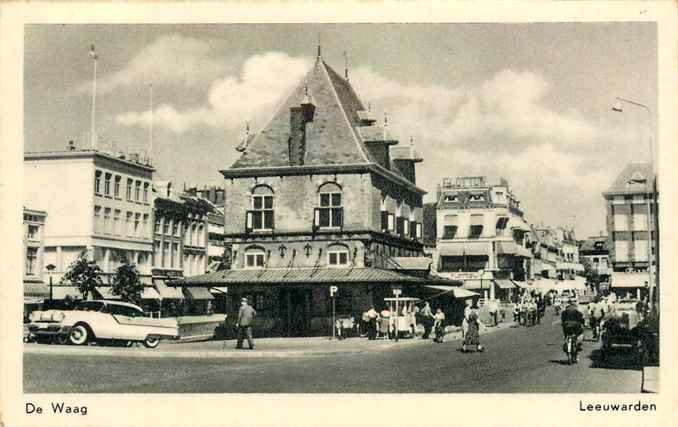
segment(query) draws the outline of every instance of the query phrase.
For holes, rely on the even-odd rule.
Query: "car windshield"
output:
[[[96,301],[84,301],[74,308],[74,310],[79,311],[92,311],[96,312],[101,311],[104,305],[102,302]]]

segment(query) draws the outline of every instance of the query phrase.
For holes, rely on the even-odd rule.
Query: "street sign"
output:
[[[400,296],[402,293],[402,289],[397,289],[397,288],[392,290],[394,296]]]
[[[336,286],[330,286],[330,296],[334,297],[335,293],[338,291],[338,287]]]

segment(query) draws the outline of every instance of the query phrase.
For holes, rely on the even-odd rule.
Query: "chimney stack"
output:
[[[306,146],[306,124],[314,121],[315,107],[313,101],[308,92],[308,88],[306,88],[304,97],[300,105],[290,108],[290,126],[289,149],[289,158],[290,164],[294,166],[299,165],[303,165],[305,160]]]

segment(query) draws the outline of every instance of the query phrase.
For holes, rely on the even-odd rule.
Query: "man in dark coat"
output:
[[[252,324],[257,312],[248,303],[247,298],[242,298],[237,320],[236,327],[238,330],[237,349],[242,349],[243,340],[246,336],[250,350],[254,349],[252,333]]]

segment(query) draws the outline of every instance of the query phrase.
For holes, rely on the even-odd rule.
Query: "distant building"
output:
[[[637,295],[646,293],[649,285],[648,269],[650,258],[656,270],[657,264],[657,253],[656,202],[652,185],[655,179],[649,163],[629,163],[618,175],[603,196],[607,204],[607,223],[609,255],[612,269],[611,286],[617,293],[630,292]],[[648,203],[650,207],[648,215]]]
[[[137,265],[144,283],[150,284],[152,249],[152,209],[151,190],[154,168],[150,165],[139,161],[138,157],[126,158],[99,151],[78,149],[71,144],[65,151],[26,153],[24,157],[24,192],[26,204],[47,213],[49,218],[44,227],[44,261],[40,266],[39,278],[44,274],[44,265],[54,264],[53,281],[57,283],[75,259],[83,252],[103,270],[105,284],[124,258]],[[63,297],[62,292],[54,298]]]
[[[579,249],[579,255],[582,263],[589,266],[590,270],[593,274],[597,275],[600,282],[606,284],[602,287],[606,288],[609,281],[610,274],[612,270],[609,258],[608,241],[608,236],[604,235],[600,235],[598,236],[592,236],[581,242]]]
[[[527,287],[526,281],[531,277],[531,262],[532,254],[527,248],[526,234],[530,231],[529,225],[525,222],[519,200],[510,190],[508,182],[504,179],[491,179],[484,176],[444,178],[437,188],[436,221],[435,235],[437,243],[434,263],[440,276],[464,281],[465,288],[483,291],[485,298],[497,295],[506,299],[520,287]]]
[[[586,281],[584,277],[584,267],[580,261],[579,248],[574,231],[570,228],[559,226],[547,226],[543,225],[532,226],[531,239],[531,248],[534,254],[533,270],[538,284],[543,290],[554,290],[559,291],[576,289],[582,292],[586,290]]]
[[[186,189],[185,193],[192,196],[198,197],[209,202],[211,208],[207,215],[208,233],[208,264],[207,271],[214,271],[222,267],[224,252],[226,249],[224,237],[224,191],[223,187],[213,186],[205,186],[202,190],[195,187]]]
[[[24,315],[26,315],[32,310],[39,308],[49,294],[49,289],[44,283],[43,275],[44,265],[44,228],[47,216],[47,212],[24,208],[23,215],[24,268],[23,281],[24,291]]]

